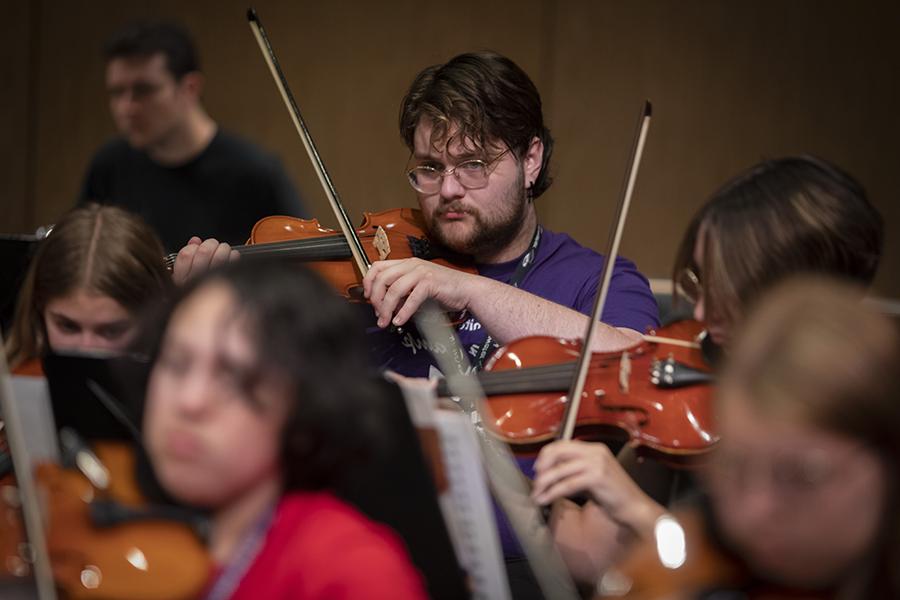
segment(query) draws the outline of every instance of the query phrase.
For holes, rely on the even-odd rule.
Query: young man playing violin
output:
[[[417,76],[401,104],[400,133],[412,154],[408,178],[416,194],[430,239],[452,251],[473,258],[478,275],[452,270],[418,258],[376,261],[363,281],[365,293],[375,312],[372,334],[375,357],[381,366],[407,376],[430,376],[434,362],[431,353],[443,349],[426,347],[409,320],[425,300],[432,297],[450,311],[466,311],[457,333],[476,368],[480,367],[500,344],[522,337],[541,334],[567,338],[582,337],[598,286],[603,257],[566,236],[546,230],[539,225],[534,202],[550,185],[549,162],[554,141],[543,121],[540,96],[532,81],[514,62],[497,54],[484,52],[459,55],[445,64],[428,67]],[[632,263],[621,258],[616,262],[609,298],[596,339],[598,349],[618,349],[633,344],[648,327],[657,325],[657,307],[647,282]],[[232,252],[227,244],[195,238],[180,252],[175,265],[176,280],[182,280],[212,263],[225,261]],[[404,328],[400,334],[390,329],[391,325]]]
[[[450,311],[466,311],[456,330],[474,368],[479,369],[499,345],[525,336],[544,335],[567,338],[583,337],[599,284],[603,258],[566,235],[545,230],[538,222],[534,201],[550,186],[549,165],[554,140],[544,123],[539,93],[527,74],[510,59],[491,52],[461,54],[443,65],[430,66],[417,75],[401,104],[400,133],[412,155],[407,179],[415,191],[430,239],[454,252],[473,258],[479,274],[464,273],[418,259],[376,261],[363,281],[365,295],[374,310],[369,336],[375,360],[380,367],[411,377],[428,377],[434,373],[434,353],[448,350],[427,346],[410,319],[428,297],[436,300]],[[647,328],[658,324],[657,306],[647,281],[630,261],[620,258],[616,261],[606,307],[595,339],[597,349],[614,350],[634,344]],[[227,244],[194,238],[179,253],[175,265],[176,282],[184,279],[237,255]],[[520,557],[522,553],[502,519],[501,532],[506,558]],[[530,475],[530,460],[521,466]]]

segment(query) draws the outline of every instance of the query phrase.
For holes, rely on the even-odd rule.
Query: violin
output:
[[[338,224],[339,230],[323,228],[317,220],[280,216],[265,217],[256,223],[247,244],[233,248],[242,255],[275,257],[305,261],[346,297],[352,300],[363,301],[362,280],[375,260],[398,259],[415,257],[435,261],[444,266],[463,270],[475,274],[477,270],[460,257],[432,244],[425,235],[425,225],[420,211],[409,208],[393,209],[377,213],[364,213],[364,220],[358,228],[353,227],[295,100],[266,33],[254,9],[249,8],[247,15],[249,25],[300,138],[305,148]],[[177,254],[166,256],[167,265],[171,270]]]
[[[177,507],[151,507],[139,491],[135,470],[135,454],[130,444],[122,442],[98,442],[92,451],[71,430],[60,438],[77,468],[67,468],[52,462],[38,462],[25,478],[9,473],[0,480],[0,561],[0,582],[29,581],[33,575],[37,578],[38,590],[58,590],[67,598],[91,600],[152,600],[196,598],[207,583],[212,563],[197,530],[196,514]],[[4,405],[4,434],[7,427],[21,427],[13,401]],[[10,450],[25,449],[10,428]],[[25,366],[32,373],[35,365],[27,363],[15,371],[19,374]],[[6,449],[6,435],[1,444]]]
[[[608,570],[600,580],[596,600],[619,598],[625,600],[649,600],[665,598],[689,600],[699,597],[699,592],[718,586],[735,586],[744,583],[748,578],[747,572],[734,558],[723,553],[707,534],[703,516],[698,510],[679,514],[678,519],[667,515],[662,518],[671,521],[665,525],[670,531],[662,535],[658,523],[652,544],[648,541],[632,549],[620,564]],[[657,541],[665,540],[668,534],[684,541],[683,551],[679,552],[676,547],[671,550],[662,542],[662,547],[657,547]]]
[[[76,469],[66,469],[54,464],[39,464],[35,474],[37,483],[47,493],[47,544],[53,575],[57,585],[70,598],[150,600],[195,598],[207,583],[211,567],[211,561],[201,540],[188,526],[149,509],[139,492],[134,474],[135,455],[126,445],[119,443],[97,443],[93,451],[110,474],[108,489],[101,490]]]
[[[709,385],[696,385],[678,390],[666,389],[710,382],[713,376],[705,367],[697,337],[703,327],[693,321],[674,324],[630,347],[618,352],[588,352],[610,287],[613,268],[632,195],[652,112],[649,100],[641,108],[624,187],[610,234],[598,291],[584,338],[587,343],[544,336],[533,336],[518,340],[498,350],[491,358],[478,378],[486,396],[487,414],[481,417],[489,430],[521,453],[532,454],[543,444],[555,439],[590,438],[601,436],[626,437],[642,454],[650,454],[675,466],[691,464],[692,459],[707,452],[718,439],[713,420]]]
[[[352,300],[362,300],[362,278],[360,270],[354,262],[350,244],[341,232],[321,226],[318,220],[283,216],[268,216],[256,223],[246,244],[234,247],[242,257],[267,257],[302,262],[317,272],[344,296]],[[370,263],[378,260],[416,258],[432,261],[443,266],[477,274],[470,261],[433,243],[427,238],[421,210],[409,208],[398,208],[375,213],[365,212],[363,221],[356,229],[356,235]],[[166,257],[167,265],[171,268],[178,254],[171,254]]]
[[[765,582],[754,575],[749,566],[723,544],[715,531],[715,526],[708,507],[693,507],[678,512],[675,516],[665,514],[657,523],[653,539],[646,540],[631,550],[618,565],[608,570],[598,582],[596,600],[696,600],[722,598],[739,598],[749,600],[833,600],[835,595],[828,591],[799,590]]]
[[[96,447],[97,455],[111,474],[109,491],[98,490],[81,472],[49,463],[38,464],[35,470],[35,479],[44,496],[47,519],[47,549],[55,586],[69,598],[89,600],[139,600],[188,599],[196,597],[206,584],[210,571],[210,560],[200,539],[184,524],[144,511],[146,504],[139,494],[133,476],[134,454],[122,444],[109,443]],[[5,568],[0,575],[0,580],[30,578],[32,558],[20,514],[15,479],[11,475],[4,478],[0,506],[3,516],[3,525],[0,529],[0,550]]]
[[[621,352],[596,352],[592,354],[575,427],[575,437],[585,439],[626,437],[637,449],[639,454],[648,455],[674,466],[692,465],[712,448],[718,439],[712,408],[712,373],[697,339],[702,332],[702,324],[695,321],[680,321],[659,329],[643,341]],[[520,453],[532,453],[557,436],[568,401],[568,392],[582,348],[582,342],[538,335],[517,340],[499,349],[487,363],[478,378],[484,390],[490,415],[486,422],[488,429]]]

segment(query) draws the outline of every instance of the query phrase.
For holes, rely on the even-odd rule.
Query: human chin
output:
[[[131,147],[140,150],[144,149],[150,145],[150,139],[148,135],[141,130],[132,127],[123,130],[123,136]]]
[[[156,474],[162,485],[171,496],[184,503],[198,507],[211,508],[220,504],[227,495],[221,488],[223,478],[215,474],[215,469],[205,466],[198,462],[188,462],[176,460],[169,457],[165,457],[154,462]]]
[[[446,219],[442,217],[437,217],[429,228],[434,240],[444,247],[457,253],[468,254],[473,241],[477,236],[478,221],[471,215],[466,215],[461,218]]]

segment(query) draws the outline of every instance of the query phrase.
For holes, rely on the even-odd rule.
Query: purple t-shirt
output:
[[[586,314],[591,312],[599,283],[602,267],[602,255],[580,245],[566,234],[543,230],[533,264],[519,283],[518,287],[535,295]],[[658,325],[658,308],[646,279],[629,260],[619,257],[616,261],[609,292],[601,320],[609,325],[630,328],[641,332]],[[442,347],[430,349],[411,323],[406,325],[401,335],[374,326],[374,317],[370,315],[367,331],[376,365],[385,370],[391,370],[409,377],[428,377],[433,373],[432,366],[436,364],[429,350],[440,352],[447,350]],[[475,315],[457,325],[457,333],[471,361],[482,355],[490,357],[494,350],[484,352],[482,348],[488,334]],[[480,275],[506,283],[513,276],[522,257],[510,262],[477,266]]]
[[[542,233],[533,264],[518,284],[519,288],[585,314],[591,314],[603,266],[603,256],[580,245],[566,234],[550,232],[545,229]],[[603,322],[613,326],[630,328],[640,332],[658,326],[658,308],[648,282],[631,261],[617,257],[606,302],[601,318]],[[437,367],[427,345],[410,322],[401,334],[379,329],[374,323],[374,316],[370,316],[371,326],[367,330],[376,362],[382,369],[391,370],[410,377],[429,377]],[[494,351],[483,352],[482,346],[489,334],[473,314],[457,327],[457,334],[471,361],[483,355],[489,358]],[[522,557],[523,552],[504,514],[496,509],[498,527],[505,558]],[[521,257],[509,262],[477,266],[482,276],[506,283],[514,276]],[[526,476],[533,479],[533,459],[518,459],[519,465]],[[447,348],[430,349],[440,352]]]

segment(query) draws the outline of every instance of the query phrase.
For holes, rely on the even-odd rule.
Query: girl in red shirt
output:
[[[312,273],[243,261],[203,276],[182,289],[158,330],[162,336],[148,384],[144,431],[148,452],[159,482],[176,500],[211,512],[210,553],[218,566],[204,597],[208,599],[425,598],[423,586],[398,537],[389,529],[371,521],[328,491],[374,443],[370,396],[366,384],[367,356],[352,310]]]

